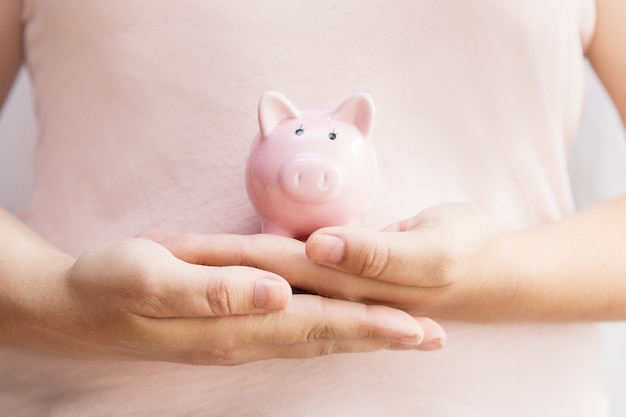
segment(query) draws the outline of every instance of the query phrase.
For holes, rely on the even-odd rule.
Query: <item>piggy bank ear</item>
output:
[[[276,126],[282,121],[288,118],[300,118],[300,112],[290,100],[281,93],[273,91],[268,91],[261,96],[258,105],[258,119],[261,138],[267,137]]]
[[[350,97],[343,102],[332,112],[331,116],[333,119],[349,121],[355,124],[361,132],[365,139],[369,138],[372,132],[375,114],[375,109],[373,100],[371,96],[365,93],[360,93]]]

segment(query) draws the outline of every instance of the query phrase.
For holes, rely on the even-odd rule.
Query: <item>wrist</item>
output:
[[[613,311],[611,306],[622,305],[618,302],[621,277],[611,278],[607,270],[593,266],[602,264],[601,256],[606,256],[589,246],[593,244],[585,234],[579,233],[572,235],[567,222],[561,221],[544,225],[536,228],[506,233],[501,267],[502,279],[513,283],[513,293],[510,300],[512,311],[517,319],[524,321],[540,321],[549,322],[605,320],[618,318],[625,312]]]
[[[543,300],[538,295],[542,294],[541,288],[542,284],[538,279],[539,267],[536,258],[541,256],[532,230],[523,230],[521,231],[511,231],[503,232],[501,241],[496,253],[492,258],[491,279],[501,283],[500,287],[507,314],[506,318],[515,321],[529,321],[544,320],[542,313],[543,308],[541,304]]]
[[[15,346],[40,350],[55,350],[56,341],[63,333],[61,326],[67,326],[67,311],[71,309],[66,292],[66,277],[74,262],[73,258],[60,252],[42,254],[37,258],[24,263],[16,275],[8,283],[10,288],[5,292],[9,297],[3,297],[0,306],[3,314],[2,327],[2,342]]]

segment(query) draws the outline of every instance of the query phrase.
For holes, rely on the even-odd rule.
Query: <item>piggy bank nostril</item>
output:
[[[340,171],[340,167],[329,163],[321,158],[312,158],[308,156],[305,158],[296,158],[290,159],[284,162],[278,174],[279,183],[282,191],[295,201],[306,202],[322,202],[334,196],[340,189],[343,183]]]
[[[325,171],[320,177],[318,180],[318,187],[321,191],[325,191],[328,189],[329,185],[329,180],[328,175]]]

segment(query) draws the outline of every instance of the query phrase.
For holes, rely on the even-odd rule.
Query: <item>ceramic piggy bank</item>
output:
[[[348,98],[333,110],[299,110],[281,93],[269,91],[260,98],[258,108],[259,133],[253,142],[246,169],[246,185],[249,198],[262,220],[262,232],[300,238],[305,238],[315,230],[325,226],[352,225],[359,224],[373,198],[377,176],[377,166],[375,153],[371,138],[374,116],[374,105],[371,96],[361,93]]]

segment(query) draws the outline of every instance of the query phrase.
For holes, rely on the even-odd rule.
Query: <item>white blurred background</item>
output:
[[[569,164],[576,203],[579,208],[584,208],[601,201],[626,193],[626,134],[617,113],[593,71],[588,67],[589,85],[586,104],[578,140],[572,151]],[[626,417],[626,322],[601,324],[600,329],[603,341],[605,358],[604,364],[611,395],[612,405],[611,417]]]
[[[589,92],[579,140],[572,152],[570,167],[577,205],[581,208],[626,192],[626,138],[621,124],[612,105],[594,74],[589,70]],[[0,117],[0,204],[15,212],[19,210],[28,199],[32,186],[31,157],[36,135],[36,125],[32,105],[29,81],[25,73],[21,73],[14,89]],[[604,344],[605,368],[612,401],[612,417],[626,417],[626,322],[601,324],[600,329]]]

